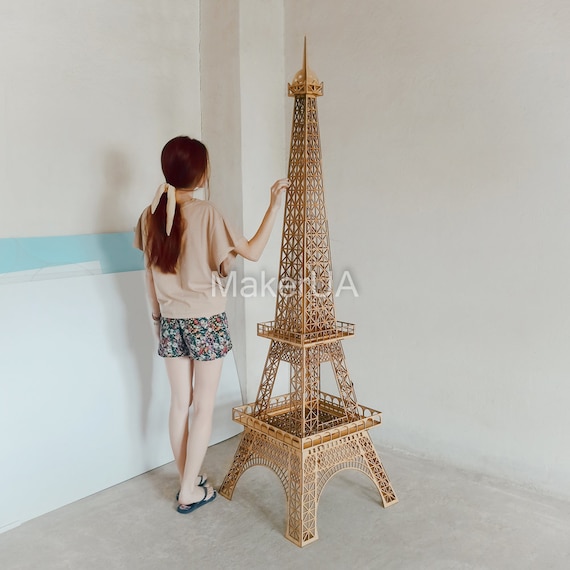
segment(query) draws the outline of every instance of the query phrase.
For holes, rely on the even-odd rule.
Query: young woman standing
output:
[[[288,179],[277,180],[272,186],[269,206],[255,235],[249,240],[232,230],[218,211],[210,202],[193,198],[194,190],[208,184],[209,165],[207,148],[199,141],[181,135],[169,141],[162,150],[161,163],[166,182],[160,186],[151,205],[142,212],[135,233],[135,246],[144,251],[147,270],[147,288],[159,340],[158,354],[164,358],[171,391],[169,422],[170,441],[180,476],[180,487],[177,511],[186,514],[216,499],[216,491],[206,483],[206,477],[199,474],[211,435],[214,405],[224,357],[232,347],[225,310],[226,297],[216,290],[217,276],[226,276],[237,254],[256,262],[266,246],[285,192],[289,185]],[[189,427],[189,408],[193,406],[192,422]]]

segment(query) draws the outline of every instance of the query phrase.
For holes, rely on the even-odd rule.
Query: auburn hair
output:
[[[203,179],[208,180],[209,174],[209,161],[207,148],[200,141],[184,136],[172,138],[164,147],[161,154],[161,166],[167,183],[178,189],[187,189],[194,190]],[[161,197],[158,205],[153,215],[148,209],[146,224],[147,230],[146,252],[149,265],[157,268],[164,273],[176,273],[179,256],[181,251],[183,234],[186,228],[178,206],[176,208],[170,235],[166,235],[166,210],[167,196],[165,192]]]

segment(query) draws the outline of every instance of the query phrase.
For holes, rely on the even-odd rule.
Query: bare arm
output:
[[[153,277],[151,269],[147,267],[146,272],[146,284],[147,294],[151,305],[151,309],[153,317],[156,317],[160,315],[160,306],[158,302],[155,290]]]
[[[249,240],[244,240],[234,249],[235,253],[240,255],[249,260],[253,261],[257,261],[260,257],[267,244],[279,210],[282,202],[283,195],[290,184],[289,179],[280,179],[275,182],[271,188],[271,197],[270,204],[258,229],[254,236]],[[232,255],[231,253],[222,264],[222,269],[226,267],[226,262]],[[233,259],[228,260],[230,264]]]

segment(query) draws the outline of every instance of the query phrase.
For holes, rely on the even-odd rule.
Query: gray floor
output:
[[[173,463],[36,519],[0,535],[0,569],[48,569],[278,569],[301,568],[425,570],[492,569],[570,570],[570,504],[527,492],[511,485],[401,453],[378,449],[400,501],[388,509],[381,508],[378,493],[368,478],[353,469],[337,474],[325,488],[319,504],[318,519],[319,540],[301,549],[284,538],[285,494],[275,474],[263,467],[250,468],[239,480],[232,502],[221,498],[189,515],[180,515],[173,510],[177,479]],[[209,448],[205,468],[212,482],[218,486],[232,461],[239,437]]]

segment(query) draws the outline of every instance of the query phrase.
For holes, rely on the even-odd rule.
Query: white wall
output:
[[[384,410],[384,426],[371,432],[376,441],[501,476],[557,494],[570,496],[570,418],[565,409],[570,397],[570,306],[568,302],[570,237],[568,230],[570,155],[570,75],[570,7],[566,1],[376,1],[291,0],[285,3],[286,75],[290,79],[298,68],[303,35],[308,37],[310,63],[325,85],[325,96],[319,99],[325,183],[336,277],[349,268],[361,295],[356,299],[346,292],[337,301],[337,317],[357,324],[357,337],[344,345],[360,403]]]
[[[0,211],[0,237],[46,236],[130,230],[155,188],[162,180],[159,157],[163,142],[183,132],[200,134],[199,47],[199,0],[112,1],[108,0],[81,2],[62,0],[9,2],[4,0],[0,4],[0,64],[2,71],[0,94],[0,178],[2,185],[2,207]]]
[[[241,3],[239,24],[240,28],[240,62],[242,133],[243,219],[250,236],[257,230],[269,204],[270,188],[275,180],[287,177],[287,166],[289,143],[287,125],[284,121],[283,109],[291,106],[287,94],[287,85],[284,79],[284,31],[283,22],[284,12],[282,0],[247,0]],[[275,313],[275,297],[262,285],[274,278],[276,283],[278,275],[283,215],[283,208],[278,216],[269,242],[260,260],[255,263],[245,261],[244,276],[245,312],[247,401],[255,401],[270,341],[257,336],[257,323],[273,320]],[[287,365],[287,383],[275,386],[275,394],[287,392],[289,388]]]
[[[31,280],[0,284],[0,309],[4,326],[0,328],[0,344],[3,348],[0,364],[0,453],[2,468],[0,472],[0,532],[39,515],[145,472],[172,460],[167,428],[168,423],[169,389],[162,359],[156,355],[156,343],[146,307],[143,270],[62,278],[38,279],[37,273]],[[240,432],[231,420],[231,408],[241,403],[238,378],[231,354],[225,359],[215,415],[212,444]]]
[[[5,325],[0,332],[0,339],[4,349],[0,365],[0,381],[2,396],[0,403],[0,455],[2,459],[0,498],[0,529],[5,530],[24,521],[132,477],[171,460],[166,424],[169,399],[158,357],[153,357],[153,338],[147,315],[139,309],[146,304],[142,271],[26,282],[0,285],[0,307]]]
[[[0,2],[0,61],[3,72],[0,111],[0,256],[0,361],[0,531],[173,460],[167,433],[169,390],[162,359],[157,357],[144,289],[143,272],[117,267],[105,275],[105,259],[84,257],[93,253],[81,251],[82,235],[130,231],[163,177],[160,168],[160,148],[170,137],[184,133],[200,137],[199,0],[81,2],[55,0],[48,2]],[[231,420],[231,407],[242,402],[233,356],[225,358],[212,443],[240,431]],[[67,260],[65,251],[50,251],[53,235],[64,235],[71,255]],[[23,254],[37,264],[25,272],[15,270]],[[29,251],[25,237],[40,236]],[[100,251],[100,256],[114,258],[116,252]],[[62,266],[43,269],[58,258]]]
[[[288,146],[282,106],[287,102],[283,66],[283,0],[204,0],[201,5],[201,53],[202,117],[203,137],[210,150],[212,169],[211,183],[213,200],[233,223],[249,238],[254,235],[269,204],[270,188],[275,180],[286,176]],[[277,277],[282,218],[277,223],[269,243],[260,261],[256,263],[241,260],[236,263],[236,296],[230,299],[228,308],[242,390],[245,401],[255,399],[269,342],[256,336],[257,322],[270,320],[274,317],[275,299],[270,296],[248,296],[252,289],[247,289],[244,295],[240,294],[241,288],[251,282],[260,283],[263,271],[270,277]]]
[[[228,221],[238,230],[243,231],[242,205],[243,201],[242,176],[239,45],[239,3],[232,0],[210,0],[200,3],[200,34],[202,138],[209,150],[211,173],[210,183],[211,199],[225,215]],[[227,311],[243,398],[245,401],[245,343],[244,335],[234,332],[239,325],[240,329],[246,317],[243,298],[229,296]],[[238,259],[234,268],[240,278],[243,274],[243,262]]]

